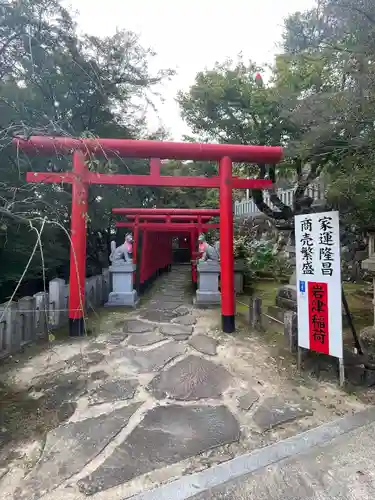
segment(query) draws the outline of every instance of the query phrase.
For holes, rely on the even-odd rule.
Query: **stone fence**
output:
[[[251,327],[256,330],[261,331],[264,329],[264,320],[279,323],[283,328],[284,334],[289,350],[293,353],[297,352],[298,342],[298,335],[297,314],[295,311],[287,310],[282,312],[282,317],[277,318],[270,315],[263,311],[262,306],[262,299],[253,295],[249,300],[248,307],[248,322]]]
[[[32,296],[20,298],[17,302],[7,302],[0,305],[0,359],[20,350],[25,345],[43,338],[48,338],[49,331],[68,324],[68,306],[69,286],[63,279],[55,278],[48,283],[48,292],[39,292]],[[110,290],[110,279],[109,270],[105,269],[101,274],[87,278],[85,286],[85,311],[101,306],[107,301]]]

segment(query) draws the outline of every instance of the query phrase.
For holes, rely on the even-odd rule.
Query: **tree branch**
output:
[[[293,211],[289,206],[285,205],[276,193],[276,186],[274,186],[267,191],[270,193],[270,200],[273,205],[277,207],[280,211],[273,210],[270,206],[265,203],[263,194],[263,190],[252,190],[252,195],[253,199],[259,210],[267,216],[272,218],[276,220],[289,220],[293,215]],[[259,175],[259,179],[264,179],[266,175],[266,165],[262,164],[258,164],[260,170]]]

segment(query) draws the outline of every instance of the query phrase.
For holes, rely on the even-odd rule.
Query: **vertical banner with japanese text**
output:
[[[343,356],[342,326],[342,306],[339,227],[339,212],[328,212],[299,215],[295,217],[296,264],[298,322],[298,343],[301,347],[340,358]]]

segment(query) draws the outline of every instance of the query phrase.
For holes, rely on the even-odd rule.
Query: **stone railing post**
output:
[[[60,326],[64,322],[63,320],[64,316],[67,317],[67,314],[63,315],[64,311],[63,311],[66,306],[65,301],[65,281],[59,278],[55,278],[49,282],[49,320],[51,327],[55,328]]]
[[[254,296],[256,297],[250,297],[249,304],[249,324],[253,329],[257,330],[261,330],[262,328],[262,302],[261,298]]]
[[[297,313],[293,311],[285,311],[284,316],[284,335],[288,343],[289,350],[293,353],[297,352],[298,344],[298,332]]]
[[[17,338],[17,303],[13,302],[0,304],[0,358],[8,355],[18,350],[21,344],[20,339]]]
[[[39,292],[34,295],[35,305],[35,330],[37,338],[48,338],[48,316],[49,312],[48,309],[49,301],[47,292]]]
[[[36,340],[35,317],[35,301],[34,297],[27,296],[19,299],[18,303],[17,316],[17,327],[19,331],[18,335],[20,340],[21,346],[32,342]]]

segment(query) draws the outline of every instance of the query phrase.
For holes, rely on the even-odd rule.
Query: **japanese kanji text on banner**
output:
[[[297,296],[298,316],[298,343],[300,347],[331,355],[338,358],[343,358],[342,321],[342,305],[339,226],[339,212],[326,212],[295,216],[296,262]]]

